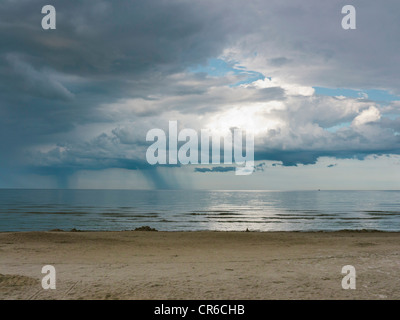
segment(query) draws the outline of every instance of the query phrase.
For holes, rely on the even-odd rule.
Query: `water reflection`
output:
[[[315,230],[372,229],[391,231],[400,231],[400,191],[299,191],[295,192],[231,191],[142,191],[118,190],[2,190],[0,192],[0,231],[18,231],[59,229],[108,230],[130,230],[143,225],[148,225],[159,230],[227,230],[283,231],[294,230],[302,231]]]

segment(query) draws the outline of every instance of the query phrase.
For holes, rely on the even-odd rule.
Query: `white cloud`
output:
[[[253,86],[257,88],[264,88],[279,87],[284,89],[287,95],[292,95],[311,96],[315,93],[315,89],[311,87],[298,85],[294,84],[290,84],[278,78],[274,78],[270,79],[266,78],[265,79],[261,79],[254,82],[245,86]]]
[[[381,117],[381,113],[380,112],[375,106],[371,106],[368,110],[364,110],[353,120],[352,125],[356,126],[360,126],[366,124],[378,121]]]

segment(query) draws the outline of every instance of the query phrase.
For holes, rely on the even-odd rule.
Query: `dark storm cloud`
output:
[[[289,150],[285,150],[281,148],[273,149],[269,149],[267,145],[265,145],[255,152],[255,160],[268,160],[281,161],[283,166],[296,166],[300,164],[306,165],[315,164],[322,157],[331,157],[339,159],[354,159],[363,160],[370,155],[400,154],[400,138],[396,137],[393,138],[391,143],[380,144],[381,140],[378,138],[373,141],[361,136],[357,139],[349,140],[341,145],[340,143],[336,143],[336,147],[334,142],[328,143],[323,147],[316,147],[312,150],[297,149]],[[358,143],[363,139],[363,143]]]
[[[0,107],[0,155],[4,161],[18,161],[18,153],[24,148],[37,144],[62,142],[63,136],[79,124],[113,121],[96,110],[99,105],[113,102],[123,98],[151,99],[152,95],[162,93],[168,75],[184,71],[189,66],[205,63],[209,57],[218,56],[229,42],[233,33],[244,32],[248,23],[238,26],[239,19],[224,19],[225,5],[210,5],[211,2],[157,1],[76,1],[51,1],[57,11],[57,29],[44,31],[41,27],[41,8],[49,2],[38,0],[4,1],[0,2],[0,88],[1,92]],[[204,89],[186,86],[164,89],[166,93],[179,95],[203,93]]]
[[[218,166],[220,167],[204,168],[195,168],[194,170],[195,172],[206,173],[212,173],[219,172],[219,173],[235,171],[236,170],[235,167],[224,167]]]
[[[0,5],[0,27],[1,85],[10,96],[24,96],[49,99],[74,99],[76,104],[80,103],[82,108],[88,107],[82,103],[90,104],[113,94],[114,98],[123,95],[145,95],[153,85],[160,83],[166,75],[178,72],[193,64],[204,63],[208,57],[220,54],[227,40],[228,30],[217,22],[216,16],[221,7],[214,12],[199,4],[176,1],[97,1],[95,5],[92,1],[53,1],[57,11],[57,30],[49,31],[42,31],[40,11],[44,1],[3,1]]]
[[[121,75],[137,80],[152,71],[155,75],[176,72],[196,63],[204,63],[209,56],[218,55],[226,43],[229,27],[219,23],[222,8],[217,6],[210,7],[203,2],[163,1],[95,1],[52,1],[57,10],[57,31],[43,31],[40,23],[43,16],[40,12],[44,1],[31,0],[29,1],[5,1],[0,5],[2,26],[1,31],[2,45],[0,53],[17,52],[23,53],[28,63],[39,69],[44,65],[60,72],[88,77],[121,79]]]

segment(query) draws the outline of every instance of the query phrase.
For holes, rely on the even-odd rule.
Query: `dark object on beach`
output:
[[[57,229],[48,230],[51,232],[64,232],[64,230],[56,228]]]
[[[246,232],[250,232],[248,228],[246,228]]]
[[[82,231],[75,228],[74,228],[69,231],[71,232],[80,232]]]
[[[134,230],[135,231],[159,231],[154,228],[151,228],[148,226],[141,226],[143,227],[139,227]]]

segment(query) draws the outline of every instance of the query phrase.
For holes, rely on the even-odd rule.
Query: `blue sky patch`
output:
[[[325,129],[326,130],[332,133],[333,133],[345,127],[349,127],[351,124],[351,122],[344,122],[339,124]]]
[[[351,98],[366,98],[370,100],[382,102],[388,102],[400,100],[400,97],[392,94],[385,90],[374,89],[364,90],[359,90],[339,88],[314,87],[316,95],[337,96],[343,96]]]
[[[189,72],[198,73],[205,73],[213,77],[222,77],[230,74],[245,76],[245,79],[231,85],[231,87],[235,87],[241,85],[251,83],[257,80],[266,78],[262,73],[248,70],[244,67],[239,65],[235,62],[226,62],[225,60],[212,58],[213,59],[209,59],[207,65],[198,65],[194,67],[189,68]]]

